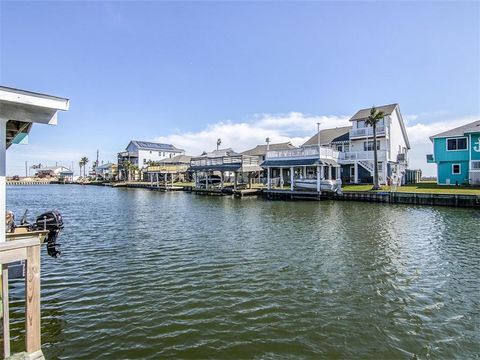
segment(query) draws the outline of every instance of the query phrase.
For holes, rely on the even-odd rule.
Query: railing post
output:
[[[26,253],[27,251],[25,284],[25,305],[26,309],[25,313],[26,329],[26,353],[32,353],[41,350],[41,334],[40,321],[41,317],[40,310],[40,245],[26,247]]]

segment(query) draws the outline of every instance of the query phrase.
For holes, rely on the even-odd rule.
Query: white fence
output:
[[[355,137],[372,136],[373,138],[373,128],[369,126],[369,127],[362,128],[356,129],[352,129],[350,132],[350,138]],[[376,131],[378,136],[379,135],[385,135],[385,126],[377,126]]]
[[[313,147],[306,147],[294,149],[275,151],[268,151],[266,157],[267,159],[276,158],[298,158],[319,157],[323,159],[330,159],[337,160],[341,154],[339,152],[331,148],[327,147],[320,147],[320,152],[318,147],[311,146]]]
[[[339,161],[340,160],[344,160],[348,161],[352,160],[373,160],[374,158],[374,151],[362,151],[360,152],[344,152],[340,153]],[[378,161],[385,161],[387,158],[387,152],[384,150],[379,150],[377,151]]]

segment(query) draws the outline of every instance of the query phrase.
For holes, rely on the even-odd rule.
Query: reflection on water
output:
[[[42,257],[42,337],[46,358],[207,358],[267,358],[290,357],[359,358],[473,358],[479,353],[480,236],[478,230],[480,216],[477,210],[402,206],[347,202],[283,202],[199,196],[181,193],[164,194],[144,190],[52,185],[8,188],[8,207],[18,215],[28,206],[33,216],[51,208],[59,208],[67,225],[61,239],[63,253],[60,259]],[[13,292],[13,335],[17,341],[21,339],[23,305],[21,286],[15,285]]]

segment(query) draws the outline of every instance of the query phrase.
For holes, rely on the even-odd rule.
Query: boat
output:
[[[320,191],[324,192],[337,193],[341,193],[341,183],[336,180],[320,180]],[[294,187],[300,189],[317,190],[317,179],[294,179]]]
[[[221,182],[221,177],[217,175],[210,175],[208,178],[208,185],[219,185]],[[201,186],[205,187],[206,183],[206,178],[203,178],[198,180],[198,184]]]

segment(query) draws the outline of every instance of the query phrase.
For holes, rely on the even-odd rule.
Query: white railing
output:
[[[320,153],[318,147],[313,146],[307,147],[294,149],[275,151],[268,151],[266,155],[266,159],[279,158],[297,158],[316,157],[332,159],[337,160],[339,157],[339,152],[331,148],[327,147],[320,147]]]
[[[206,166],[212,166],[228,164],[241,164],[245,166],[254,166],[260,164],[260,158],[256,156],[240,155],[233,156],[228,156],[209,158],[205,157],[195,158],[191,159],[190,165],[193,167]]]
[[[339,161],[340,160],[373,160],[374,158],[374,151],[362,151],[358,152],[344,152],[340,153]],[[385,161],[387,158],[387,154],[386,150],[379,150],[377,151],[378,161]]]
[[[350,130],[350,138],[355,137],[362,137],[366,136],[373,137],[373,129],[370,125],[368,127]],[[385,135],[385,126],[377,126],[376,131],[377,135]]]

